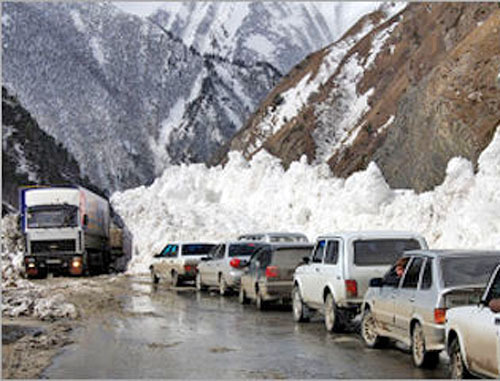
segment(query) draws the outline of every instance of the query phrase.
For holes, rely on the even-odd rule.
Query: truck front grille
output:
[[[62,252],[76,252],[76,240],[51,240],[49,241],[35,241],[31,242],[31,253],[34,254],[39,253]]]

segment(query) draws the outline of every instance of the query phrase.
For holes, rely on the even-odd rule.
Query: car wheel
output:
[[[412,333],[411,347],[412,357],[415,366],[421,368],[434,368],[437,364],[439,360],[439,352],[435,351],[426,351],[425,344],[425,338],[423,330],[420,324],[416,323]]]
[[[376,320],[371,310],[370,309],[366,309],[363,315],[361,323],[361,335],[364,342],[367,347],[372,348],[379,348],[384,346],[387,340],[386,338],[378,335],[376,328]]]
[[[179,283],[179,278],[178,274],[174,269],[171,274],[171,284],[174,288],[175,287],[179,286],[180,282]]]
[[[266,310],[267,306],[267,304],[265,300],[264,301],[261,294],[258,290],[257,292],[256,299],[256,306],[258,310],[262,311]]]
[[[451,379],[464,379],[471,378],[471,375],[468,370],[463,360],[463,359],[458,338],[455,338],[450,346],[450,351],[449,355],[450,359],[449,364],[449,373]]]
[[[247,297],[242,285],[240,286],[239,295],[239,303],[242,304],[247,304],[249,303],[249,299]]]
[[[294,286],[292,293],[292,307],[294,320],[297,322],[305,322],[309,320],[309,312],[307,306],[303,303],[298,286]]]
[[[219,294],[222,296],[226,296],[228,293],[228,287],[223,275],[220,275],[219,278]]]
[[[159,279],[157,275],[155,273],[154,268],[151,268],[150,270],[151,274],[151,278],[152,284],[156,284],[155,285],[159,283]]]
[[[328,292],[325,302],[325,310],[324,319],[326,330],[329,332],[338,332],[342,329],[341,318],[340,313],[337,307],[332,294]]]
[[[196,275],[195,282],[196,290],[199,291],[203,291],[205,288],[202,283],[201,275],[202,274],[198,272]]]

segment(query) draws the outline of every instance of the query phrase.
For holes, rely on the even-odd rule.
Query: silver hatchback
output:
[[[416,367],[432,367],[438,364],[439,352],[445,348],[445,330],[446,310],[450,308],[479,302],[491,272],[500,261],[500,252],[477,251],[421,250],[406,252],[383,278],[375,278],[370,281],[370,287],[365,296],[362,307],[361,336],[368,347],[379,347],[389,338],[402,342],[411,347],[413,361]]]

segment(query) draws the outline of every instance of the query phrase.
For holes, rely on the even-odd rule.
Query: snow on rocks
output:
[[[390,189],[376,163],[371,163],[366,170],[355,173],[346,180],[334,177],[326,164],[307,164],[305,158],[291,164],[288,170],[283,169],[278,159],[261,150],[249,163],[238,153],[232,152],[225,167],[208,168],[200,164],[169,167],[151,186],[115,193],[110,200],[133,233],[135,251],[128,271],[134,273],[147,272],[153,254],[159,251],[170,240],[200,240],[217,241],[236,238],[238,234],[254,231],[302,231],[312,240],[318,235],[333,231],[374,229],[411,230],[424,234],[432,248],[481,248],[500,249],[500,132],[497,132],[490,145],[479,158],[479,172],[474,174],[472,163],[462,158],[454,158],[449,163],[444,182],[432,191],[418,194],[411,190]]]

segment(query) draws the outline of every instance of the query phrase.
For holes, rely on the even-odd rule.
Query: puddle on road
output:
[[[208,349],[212,353],[224,353],[236,351],[239,349],[224,347],[213,347]]]

